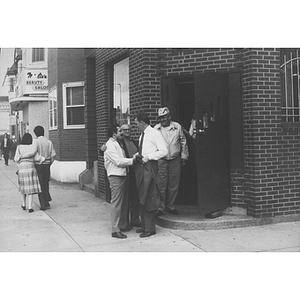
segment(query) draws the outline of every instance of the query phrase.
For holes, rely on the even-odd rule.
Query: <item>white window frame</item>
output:
[[[49,106],[49,130],[57,130],[58,126],[57,125],[58,121],[57,106],[57,85],[49,90],[48,96]],[[55,109],[52,102],[52,110],[50,104],[51,100],[53,102],[54,97],[53,93],[55,94],[56,100],[56,105]],[[53,122],[54,126],[51,126],[51,120],[52,118],[52,124]],[[55,125],[55,121],[56,119],[56,123]],[[54,117],[55,115],[56,117],[56,118]]]
[[[38,63],[45,62],[46,60],[46,49],[44,48],[32,48],[31,55],[31,62],[34,63]],[[44,56],[42,60],[33,60],[33,56],[35,49],[43,49],[44,53]]]
[[[67,88],[78,87],[82,86],[84,89],[84,81],[81,81],[77,82],[73,82],[65,83],[62,85],[63,89],[63,119],[64,129],[78,129],[85,128],[85,122],[84,124],[76,125],[67,125]],[[83,99],[83,105],[74,105],[71,107],[84,107],[85,105],[85,99]],[[84,94],[83,92],[83,96],[84,98]]]

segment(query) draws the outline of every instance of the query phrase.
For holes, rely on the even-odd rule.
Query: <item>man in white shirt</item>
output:
[[[158,168],[157,161],[168,154],[167,149],[164,141],[161,135],[158,131],[151,127],[148,115],[146,113],[140,112],[135,119],[135,122],[140,132],[142,133],[139,139],[139,163],[135,167],[137,183],[141,208],[141,216],[142,228],[135,231],[140,234],[141,238],[150,236],[156,234],[155,225],[155,213],[160,206],[161,201],[157,183],[157,174]]]
[[[50,208],[50,204],[49,203],[52,199],[49,191],[50,171],[50,167],[53,162],[56,155],[53,145],[51,141],[44,137],[44,128],[41,126],[37,126],[34,128],[34,132],[37,138],[33,140],[33,145],[37,146],[38,152],[41,156],[45,157],[45,161],[41,164],[35,164],[39,179],[42,191],[42,193],[38,194],[40,205],[40,209],[43,210]]]
[[[122,212],[128,211],[124,208],[128,206],[128,190],[129,180],[127,167],[132,166],[136,157],[130,158],[126,158],[125,153],[120,144],[118,140],[122,139],[122,133],[118,125],[111,125],[108,129],[108,135],[109,139],[106,144],[106,150],[104,153],[104,165],[106,169],[111,191],[111,215],[112,237],[117,238],[126,238],[128,237],[121,232],[119,225],[127,222],[127,214]]]

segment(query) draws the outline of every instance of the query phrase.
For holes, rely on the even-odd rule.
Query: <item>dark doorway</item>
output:
[[[209,74],[195,73],[195,90],[197,125],[197,136],[196,140],[197,158],[198,194],[198,206],[201,214],[205,214],[223,210],[230,205],[230,171],[229,154],[230,152],[228,114],[229,80],[228,74]]]
[[[180,123],[184,127],[186,134],[189,152],[189,159],[187,164],[182,169],[181,181],[177,198],[176,203],[180,205],[193,205],[197,206],[197,179],[196,156],[196,147],[195,140],[190,139],[188,132],[190,127],[191,121],[195,112],[194,77],[188,77],[186,78],[179,78],[175,80],[175,95],[177,107],[177,112],[176,116],[174,120]]]

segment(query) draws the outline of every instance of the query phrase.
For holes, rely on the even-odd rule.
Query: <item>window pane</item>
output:
[[[72,90],[72,105],[82,105],[84,104],[83,97],[83,87],[73,87]]]
[[[54,118],[54,125],[56,128],[57,124],[57,110],[56,108],[53,112]]]
[[[32,62],[43,61],[44,61],[44,48],[33,48],[32,51]]]
[[[129,58],[127,58],[113,65],[113,69],[114,73],[113,92],[114,90],[113,97],[113,106],[115,113],[116,123],[122,124],[130,122],[130,114],[129,107],[130,109],[129,98]]]
[[[67,108],[67,125],[83,125],[84,123],[84,107],[75,107],[71,108]]]
[[[66,99],[67,97],[66,102],[67,106],[72,105],[71,92],[71,88],[66,88]]]
[[[53,113],[54,112],[50,111],[50,128],[54,127],[53,126]]]

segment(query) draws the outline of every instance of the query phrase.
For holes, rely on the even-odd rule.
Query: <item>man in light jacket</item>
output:
[[[128,193],[129,179],[128,174],[129,171],[127,167],[132,166],[136,157],[130,158],[126,158],[124,150],[118,141],[122,138],[122,133],[119,126],[116,124],[112,125],[108,128],[108,135],[109,139],[106,144],[106,150],[104,153],[104,165],[106,169],[111,191],[111,215],[112,237],[117,238],[126,238],[128,237],[121,232],[119,225],[127,222],[127,213],[120,213],[127,210],[121,208],[128,206]]]
[[[153,127],[160,132],[164,140],[168,150],[168,154],[158,161],[158,171],[159,177],[158,181],[162,197],[161,207],[158,210],[156,215],[159,216],[165,211],[174,215],[178,215],[178,212],[174,206],[179,187],[181,175],[181,166],[186,164],[189,154],[186,138],[180,124],[171,120],[170,110],[166,107],[158,109],[158,118],[160,123]]]

